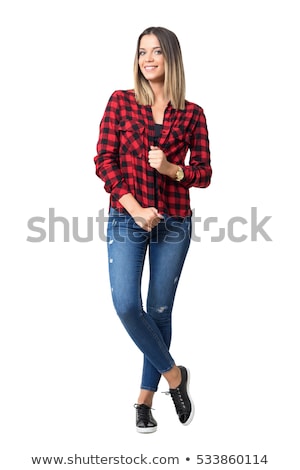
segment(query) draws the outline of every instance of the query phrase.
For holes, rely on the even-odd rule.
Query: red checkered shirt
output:
[[[156,207],[161,214],[183,217],[191,215],[189,188],[193,187],[206,188],[210,183],[212,171],[210,164],[210,156],[208,134],[205,116],[201,107],[193,103],[186,101],[186,106],[184,110],[176,110],[169,104],[165,111],[162,131],[157,143],[158,147],[165,153],[168,161],[182,167],[184,171],[184,179],[179,182],[165,175],[160,174],[148,164],[148,154],[150,146],[154,144],[155,126],[151,107],[137,104],[133,90],[123,91],[114,91],[110,98],[100,123],[99,139],[97,145],[97,154],[94,158],[96,173],[104,182],[105,189],[110,195],[110,206],[120,210],[124,210],[118,199],[130,192],[143,207]],[[185,161],[189,150],[188,162]]]

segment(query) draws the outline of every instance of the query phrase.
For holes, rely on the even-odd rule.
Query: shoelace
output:
[[[184,402],[184,400],[181,394],[180,388],[178,387],[174,389],[170,389],[169,391],[163,392],[161,392],[167,395],[171,395],[175,408],[178,414],[181,414],[186,412],[186,406]]]
[[[149,420],[150,416],[150,412],[152,408],[151,408],[146,405],[136,404],[133,406],[137,409],[138,413],[138,419],[143,421],[147,420],[145,421]]]

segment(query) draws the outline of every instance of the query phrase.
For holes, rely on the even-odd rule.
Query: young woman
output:
[[[153,397],[162,374],[167,381],[179,420],[184,425],[188,425],[193,418],[194,408],[189,392],[190,373],[186,367],[177,365],[169,351],[171,340],[171,316],[176,291],[184,262],[189,248],[191,235],[191,211],[189,195],[189,187],[205,188],[210,184],[211,174],[208,134],[205,116],[201,107],[185,100],[185,77],[180,45],[175,33],[163,27],[149,27],[138,38],[134,66],[134,90],[116,91],[111,95],[100,124],[100,132],[95,159],[96,173],[105,183],[105,189],[110,195],[109,221],[107,229],[109,270],[112,296],[115,309],[127,332],[143,354],[144,359],[140,391],[136,405],[136,428],[138,432],[147,433],[156,431],[158,425],[151,412]],[[150,277],[145,310],[141,299],[141,280],[147,252],[149,259]],[[189,150],[189,162],[184,161]]]

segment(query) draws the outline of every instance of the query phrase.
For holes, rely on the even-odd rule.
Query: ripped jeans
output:
[[[138,226],[130,215],[122,213],[114,209],[110,209],[107,229],[109,273],[113,303],[116,311],[122,323],[130,336],[144,356],[141,388],[153,391],[157,390],[161,374],[171,369],[175,363],[169,351],[171,340],[171,316],[175,295],[182,269],[190,243],[191,235],[191,217],[181,218],[166,217],[151,232],[147,232]],[[149,259],[149,280],[145,311],[143,307],[141,283],[147,250]]]

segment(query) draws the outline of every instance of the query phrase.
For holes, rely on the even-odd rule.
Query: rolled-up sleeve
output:
[[[119,162],[119,132],[118,128],[120,119],[119,114],[119,105],[117,92],[114,92],[111,96],[108,102],[103,116],[100,123],[99,130],[99,138],[97,144],[97,154],[94,158],[96,169],[96,173],[99,178],[104,181],[104,187],[106,191],[111,194],[112,199],[118,200],[124,195],[130,192],[127,184],[121,172]]]
[[[206,118],[202,108],[198,108],[198,113],[194,117],[195,122],[193,131],[192,131],[190,143],[190,153],[189,164],[184,167],[184,174],[185,176],[181,183],[185,188],[195,187],[204,188],[208,187],[210,184],[212,174],[212,170],[210,162],[210,153],[209,142]]]

